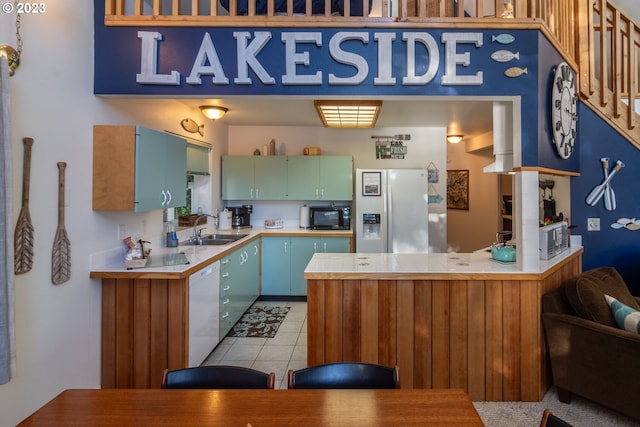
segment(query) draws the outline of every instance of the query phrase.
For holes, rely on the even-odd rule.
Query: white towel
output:
[[[2,167],[0,171],[0,215],[7,220],[0,222],[0,262],[3,267],[0,271],[0,384],[6,384],[15,374],[15,362],[14,307],[14,255],[12,225],[12,179],[11,156],[11,145],[9,113],[9,72],[7,58],[0,58],[0,163]]]

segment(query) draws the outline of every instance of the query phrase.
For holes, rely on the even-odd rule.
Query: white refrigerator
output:
[[[427,169],[356,169],[356,197],[355,212],[356,234],[356,252],[365,253],[417,253],[442,252],[440,239],[430,239],[429,188]],[[433,241],[438,242],[434,246]]]

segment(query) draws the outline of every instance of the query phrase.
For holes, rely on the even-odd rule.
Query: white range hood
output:
[[[483,168],[483,172],[488,173],[507,173],[512,171],[514,165],[513,158],[513,112],[512,103],[498,101],[493,103],[493,149],[496,161]]]

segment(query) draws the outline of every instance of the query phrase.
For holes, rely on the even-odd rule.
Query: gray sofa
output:
[[[544,295],[542,301],[542,319],[546,336],[554,383],[557,388],[560,401],[569,403],[573,393],[640,420],[640,398],[637,392],[640,381],[640,335],[620,329],[616,325],[615,320],[604,298],[605,293],[640,311],[640,299],[631,295],[623,279],[615,269],[610,267],[600,267],[586,272],[567,280],[557,289]]]

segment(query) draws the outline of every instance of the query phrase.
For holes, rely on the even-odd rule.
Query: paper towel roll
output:
[[[300,228],[309,228],[310,224],[309,219],[309,209],[310,208],[305,205],[303,205],[300,209],[300,220],[299,224]]]

